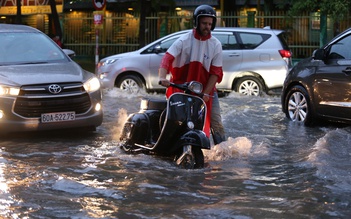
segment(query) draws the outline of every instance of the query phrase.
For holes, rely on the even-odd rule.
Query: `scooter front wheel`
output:
[[[198,147],[186,146],[183,150],[182,154],[178,155],[175,160],[176,160],[177,165],[184,169],[192,169],[203,168],[204,166],[204,156],[202,151],[201,148]]]
[[[193,156],[190,154],[185,154],[182,158],[181,162],[179,164],[180,167],[184,169],[194,169],[195,165],[195,161]]]
[[[203,168],[204,166],[204,156],[202,151],[201,148],[197,147],[193,147],[192,150],[193,155],[194,157],[195,163],[194,168]]]

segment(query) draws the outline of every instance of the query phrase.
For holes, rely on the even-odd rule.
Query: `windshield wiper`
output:
[[[33,61],[29,62],[25,62],[15,63],[20,65],[31,64],[44,64],[49,62],[46,61]]]

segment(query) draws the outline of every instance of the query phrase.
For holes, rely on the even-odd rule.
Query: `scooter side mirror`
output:
[[[195,81],[191,81],[188,86],[188,89],[193,92],[197,94],[201,94],[203,90],[203,85],[200,83]]]

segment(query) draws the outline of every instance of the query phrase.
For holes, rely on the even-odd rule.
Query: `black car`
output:
[[[314,51],[312,57],[306,59],[301,61],[290,71],[285,80],[281,97],[282,109],[288,118],[295,122],[301,122],[307,125],[314,123],[319,119],[342,122],[351,123],[351,27],[332,39],[331,41],[321,48]]]

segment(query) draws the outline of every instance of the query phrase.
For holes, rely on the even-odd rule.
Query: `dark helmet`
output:
[[[211,6],[207,5],[199,5],[195,10],[193,16],[194,26],[198,29],[199,17],[204,16],[208,17],[212,17],[213,19],[211,30],[213,30],[215,27],[217,18],[216,17],[216,13],[214,9]]]

